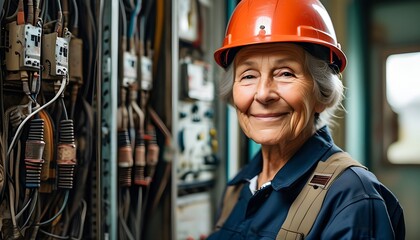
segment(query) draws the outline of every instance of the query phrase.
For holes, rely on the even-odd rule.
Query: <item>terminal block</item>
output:
[[[137,57],[136,55],[129,52],[124,52],[123,59],[123,86],[127,87],[128,86],[133,84],[137,79]]]
[[[44,67],[42,74],[43,79],[60,79],[67,75],[68,75],[69,48],[71,38],[71,34],[66,28],[64,31],[64,37],[58,37],[58,33],[54,32],[49,34],[44,34],[42,38],[42,60]]]
[[[152,60],[149,58],[145,56],[142,56],[141,59],[141,89],[145,91],[149,91],[153,88],[152,69]]]
[[[41,64],[41,42],[42,28],[28,24],[23,24],[19,25],[15,22],[12,22],[7,25],[7,45],[5,53],[6,63],[6,69],[11,72],[15,71],[26,70],[39,71]]]

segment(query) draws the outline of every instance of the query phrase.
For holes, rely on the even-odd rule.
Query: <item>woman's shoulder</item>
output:
[[[377,178],[372,172],[364,168],[360,167],[351,167],[342,172],[342,173],[335,181],[330,187],[329,192],[332,193],[342,194],[344,193],[353,197],[361,195],[369,198],[376,197],[381,197],[381,192],[386,188]]]
[[[320,214],[325,218],[331,219],[328,224],[330,230],[337,227],[336,223],[343,227],[347,224],[355,224],[362,228],[367,224],[375,223],[375,226],[370,226],[380,232],[386,235],[389,233],[385,231],[391,227],[397,239],[402,239],[405,234],[405,227],[403,210],[397,198],[372,172],[360,167],[350,167],[343,172],[332,184],[327,193],[323,206],[323,210]]]
[[[334,182],[331,186],[326,197],[335,202],[335,204],[344,206],[361,201],[369,202],[372,201],[378,201],[382,202],[390,209],[400,208],[400,205],[395,195],[370,171],[364,168],[358,167],[350,167],[343,172]]]

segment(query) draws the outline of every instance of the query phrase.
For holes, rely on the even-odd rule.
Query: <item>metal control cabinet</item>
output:
[[[225,13],[226,1],[192,0],[174,0],[172,4],[172,45],[172,75],[173,137],[176,144],[176,155],[174,167],[172,172],[173,186],[173,239],[204,239],[212,231],[215,215],[221,194],[226,181],[226,156],[225,151],[226,139],[226,103],[222,102],[218,96],[218,84],[221,74],[221,70],[213,61],[213,51],[222,44],[226,22]],[[200,26],[195,29],[200,31],[193,31],[195,23]]]

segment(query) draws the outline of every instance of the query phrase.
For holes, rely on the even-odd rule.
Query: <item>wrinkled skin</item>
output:
[[[245,134],[256,142],[261,144],[264,162],[262,175],[258,182],[271,180],[278,171],[315,131],[314,115],[323,111],[325,107],[316,101],[314,93],[314,82],[304,65],[305,55],[304,49],[294,44],[282,43],[251,45],[241,49],[237,54],[234,61],[233,103],[235,105],[240,125]]]

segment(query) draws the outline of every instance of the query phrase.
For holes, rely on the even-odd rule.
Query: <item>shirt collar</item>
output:
[[[289,187],[300,178],[304,176],[316,165],[318,161],[324,161],[335,152],[342,151],[334,144],[327,126],[325,126],[320,129],[311,137],[303,145],[296,153],[276,175],[271,182],[272,186],[276,191],[280,189]],[[260,150],[248,164],[240,171],[238,175],[229,182],[228,185],[234,185],[241,182],[247,182],[262,171],[262,154]]]

